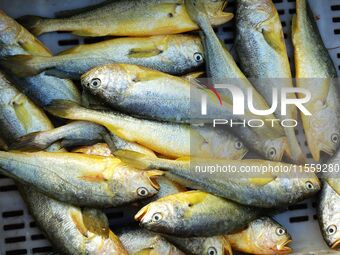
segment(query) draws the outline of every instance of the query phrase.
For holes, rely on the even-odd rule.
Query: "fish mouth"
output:
[[[340,248],[340,239],[336,241],[331,245],[331,248],[334,249]]]
[[[143,222],[144,218],[148,211],[149,207],[149,205],[147,205],[141,209],[140,210],[135,216],[134,218],[135,220],[140,222],[141,223]]]
[[[291,248],[288,246],[287,245],[293,241],[290,239],[289,239],[287,240],[282,243],[277,245],[276,247],[278,254],[287,254],[292,252],[292,248]]]
[[[151,171],[147,171],[144,173],[147,177],[152,187],[158,191],[160,190],[160,186],[158,182],[154,179],[158,179],[156,178],[164,175],[164,172],[159,170],[149,170]]]

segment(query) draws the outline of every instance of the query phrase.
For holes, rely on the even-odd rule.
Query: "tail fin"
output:
[[[67,100],[53,100],[52,103],[47,106],[46,109],[48,112],[58,117],[62,118],[71,119],[75,119],[75,116],[77,116],[81,110],[86,109],[74,102]]]
[[[44,33],[42,24],[45,19],[46,21],[46,18],[43,18],[38,16],[30,15],[26,15],[28,16],[23,16],[17,19],[17,21],[31,32],[35,35],[37,36],[42,34],[43,33]]]
[[[41,134],[45,133],[43,132],[35,132],[24,136],[15,141],[14,143],[9,146],[10,150],[19,150],[33,152],[43,150],[49,147],[51,144],[55,142],[56,141],[49,142],[42,139],[41,138]]]
[[[38,59],[38,62],[41,58],[44,63],[48,57],[37,57],[29,55],[14,55],[16,56],[11,56],[4,58],[0,61],[1,64],[7,68],[14,74],[17,76],[21,77],[32,76],[36,75],[43,71],[44,70],[40,70],[39,66],[35,64]]]

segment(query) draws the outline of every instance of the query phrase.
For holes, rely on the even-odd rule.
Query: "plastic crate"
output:
[[[17,190],[12,180],[0,175],[0,255],[41,254],[49,253],[54,250],[44,236],[36,226]],[[290,207],[288,211],[275,217],[279,222],[285,226],[292,235],[293,241],[291,246],[296,254],[340,254],[340,252],[329,250],[322,238],[316,216],[316,199],[311,199]],[[340,75],[340,0],[309,0],[317,21],[321,35]],[[63,10],[78,8],[102,2],[104,0],[29,0],[0,0],[0,7],[9,15],[15,18],[25,15],[37,15],[49,17],[54,17],[56,12]],[[42,35],[40,38],[52,52],[56,53],[79,44],[93,43],[104,39],[101,38],[87,38],[75,36],[69,33],[59,32]],[[295,11],[295,0],[274,0],[278,10],[284,30],[289,56],[292,61],[291,26],[291,19]],[[113,229],[132,221],[136,209],[132,208],[112,209],[106,211]],[[219,36],[232,52],[234,23],[230,22],[216,29]],[[311,155],[307,153],[307,149],[302,130],[300,128],[298,137],[309,160],[311,163]],[[232,10],[234,1],[229,1],[228,9]]]

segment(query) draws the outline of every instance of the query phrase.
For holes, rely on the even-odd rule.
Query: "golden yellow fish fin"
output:
[[[247,179],[248,182],[253,185],[259,186],[263,186],[271,182],[277,178],[273,176],[274,177],[270,177],[256,178],[251,178]]]
[[[145,169],[150,169],[151,162],[152,158],[147,155],[138,152],[126,150],[118,150],[113,153],[113,154],[124,162],[131,165],[135,166],[136,168]]]
[[[178,158],[177,157],[176,161],[190,161],[191,157],[190,159],[190,156],[183,156]]]
[[[22,125],[24,127],[25,131],[29,131],[30,127],[32,127],[32,120],[31,115],[26,106],[27,100],[28,100],[25,95],[21,94],[19,94],[12,100],[11,104],[12,103],[15,113],[18,119]]]
[[[190,208],[191,207],[201,203],[205,200],[208,195],[208,193],[199,191],[190,191],[182,194],[185,194],[184,198],[188,203]]]
[[[89,172],[84,175],[80,177],[81,179],[86,181],[89,182],[102,182],[107,180],[103,174],[104,173],[93,172]]]
[[[152,248],[147,248],[143,249],[135,253],[132,253],[132,255],[153,255],[154,249]]]
[[[281,23],[278,14],[276,10],[273,10],[273,16],[265,21],[261,23],[258,25],[258,29],[260,30],[263,35],[265,40],[271,48],[280,53],[285,53],[286,55],[286,49],[284,40],[284,36]]]
[[[194,72],[186,74],[180,77],[182,78],[191,81],[189,80],[196,79],[201,77],[206,73],[203,71],[196,71],[198,72]]]
[[[82,210],[83,222],[87,230],[95,234],[105,237],[109,237],[110,232],[109,225],[106,215],[100,211],[96,209],[87,209],[87,208]]]
[[[131,49],[129,53],[128,52],[128,57],[131,58],[148,58],[156,56],[164,52],[160,49],[159,48],[150,46],[151,47],[139,48],[135,48]]]
[[[27,52],[32,55],[49,57],[53,55],[52,54],[49,50],[49,49],[44,46],[38,39],[34,38],[33,40],[22,40],[18,41],[18,44]]]
[[[208,17],[210,22],[212,26],[218,26],[230,21],[231,20],[233,19],[234,15],[235,14],[231,13],[219,12],[219,13],[213,16],[210,16]]]
[[[83,216],[80,210],[76,209],[70,209],[70,216],[71,218],[78,230],[83,236],[88,237],[88,233],[87,228],[84,224],[83,220]]]

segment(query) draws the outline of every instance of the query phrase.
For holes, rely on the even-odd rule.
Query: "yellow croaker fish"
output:
[[[263,217],[251,222],[248,227],[244,230],[238,233],[227,235],[225,237],[230,243],[232,249],[238,252],[253,254],[264,255],[268,255],[287,254],[292,252],[291,248],[287,246],[292,240],[287,230],[275,221],[267,217]]]
[[[159,171],[140,171],[125,164],[119,159],[112,157],[104,157],[92,155],[87,155],[75,153],[61,153],[39,152],[35,153],[13,152],[0,152],[0,165],[2,173],[22,183],[31,185],[41,192],[55,199],[75,205],[103,208],[104,207],[117,206],[155,195],[159,191],[159,186],[155,179],[163,173]]]
[[[252,82],[261,95],[265,98],[269,105],[273,105],[273,88],[280,92],[282,88],[292,88],[293,86],[291,71],[281,23],[278,13],[272,0],[237,0],[236,25],[236,32],[235,45],[240,61],[240,65],[248,78],[256,78]],[[293,127],[285,127],[284,130],[288,139],[291,156],[294,163],[304,163],[306,159],[304,154],[301,149]],[[276,117],[280,119],[293,119],[297,121],[297,108],[291,105],[287,107],[287,114],[282,116],[280,106],[275,113]],[[296,94],[289,93],[289,99],[296,99]],[[279,106],[282,99],[279,99]]]
[[[91,44],[77,46],[52,57],[48,56],[40,56],[16,55],[12,57],[7,57],[2,64],[11,69],[12,72],[20,77],[36,75],[42,72],[63,78],[79,79],[82,74],[97,66],[113,63],[118,63],[135,64],[175,75],[179,75],[187,73],[196,69],[204,64],[204,56],[203,47],[199,37],[194,35],[163,35],[159,36],[127,38],[127,37],[108,40],[102,42]]]
[[[191,153],[197,156],[202,156],[216,158],[242,158],[247,150],[242,146],[235,146],[234,143],[239,144],[238,139],[223,132],[219,132],[213,129],[202,127],[191,127],[185,124],[179,124],[160,122],[136,118],[115,112],[105,112],[88,109],[68,101],[58,100],[46,108],[50,112],[59,117],[76,120],[88,120],[104,126],[110,131],[119,137],[130,142],[135,142],[160,154],[168,157],[175,158],[186,156],[190,156]]]
[[[118,239],[109,229],[106,217],[101,211],[93,209],[81,209],[58,201],[50,198],[36,191],[33,187],[17,183],[20,192],[37,224],[53,245],[56,250],[63,254],[80,255],[95,255],[108,253],[119,255],[127,255],[127,253]],[[26,96],[22,94],[1,74],[0,77],[0,120],[1,132],[7,135],[3,137],[8,144],[21,136],[30,132],[45,131],[53,128],[53,125],[43,112],[30,101]],[[60,147],[57,143],[47,148],[52,151],[59,151]]]
[[[138,206],[145,205],[162,197],[163,197],[181,192],[187,191],[187,189],[179,184],[171,180],[170,180],[163,176],[159,176],[157,179],[157,182],[160,188],[157,194],[149,198],[145,199],[142,200],[138,202]],[[89,146],[84,146],[74,150],[73,152],[80,153],[89,154],[87,155],[109,156],[113,156],[109,147],[107,144],[95,144],[97,145]],[[140,148],[136,148],[135,152],[140,152]],[[156,156],[154,155],[149,155],[152,156]],[[131,148],[132,150],[135,148],[133,148]]]
[[[36,103],[40,106],[44,106],[48,104],[53,100],[60,99],[70,100],[79,103],[81,99],[80,94],[72,80],[62,79],[42,73],[38,75],[30,77],[21,78],[14,76],[10,77],[15,81],[16,86],[28,96]],[[0,58],[16,55],[29,55],[47,57],[51,57],[52,55],[39,40],[38,40],[23,27],[13,19],[0,10]],[[2,66],[6,69],[5,65]]]
[[[228,234],[241,229],[253,220],[259,217],[261,213],[261,209],[257,209],[252,207],[247,207],[201,191],[188,191],[164,197],[147,205],[143,208],[135,215],[135,219],[140,222],[141,226],[151,231],[170,235],[174,235],[178,237],[206,237],[224,234]]]
[[[279,208],[294,204],[305,199],[313,196],[320,190],[321,186],[319,179],[315,174],[307,171],[307,167],[269,161],[248,159],[240,160],[223,160],[202,158],[186,158],[173,160],[151,157],[136,152],[128,151],[115,151],[114,154],[125,162],[143,169],[158,169],[166,171],[165,176],[193,189],[200,189],[245,205],[267,208]]]
[[[329,55],[327,50],[324,45],[314,20],[314,18],[309,12],[306,0],[296,0],[296,15],[293,19],[292,31],[293,35],[294,54],[296,70],[297,86],[308,90],[311,94],[311,99],[304,105],[312,115],[308,116],[302,114],[301,116],[308,146],[315,161],[319,161],[321,151],[331,155],[334,153],[339,144],[340,137],[339,114],[339,97],[337,89],[338,85],[335,79],[337,75],[336,70]]]
[[[198,29],[196,24],[191,20],[186,10],[183,0],[120,0],[118,1],[112,1],[104,5],[102,4],[90,9],[86,8],[82,13],[72,15],[71,17],[54,19],[42,18],[34,16],[28,16],[21,18],[21,22],[31,31],[36,35],[54,31],[71,31],[75,34],[83,36],[104,36],[108,35],[121,36],[140,36],[182,33]],[[209,11],[209,20],[214,25],[220,25],[230,20],[234,15],[222,12],[227,2],[223,0],[216,1],[207,1],[206,6]]]

